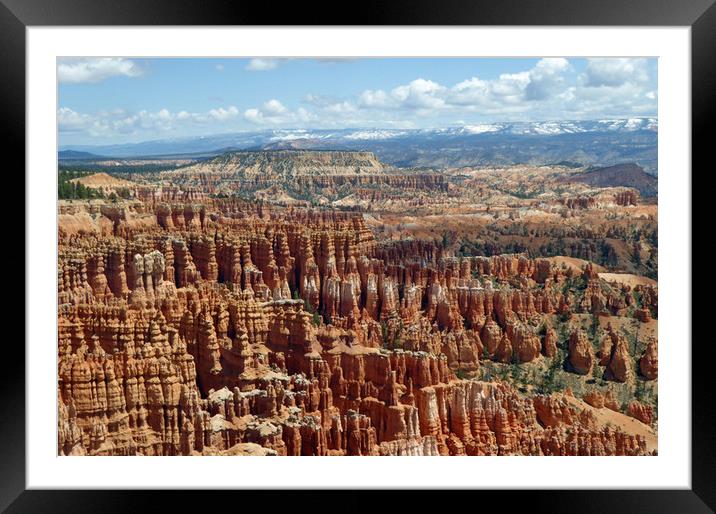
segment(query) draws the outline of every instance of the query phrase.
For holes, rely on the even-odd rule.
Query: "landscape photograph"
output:
[[[421,58],[265,57],[209,58],[69,57],[57,59],[57,412],[57,456],[658,456],[658,60],[654,58]]]

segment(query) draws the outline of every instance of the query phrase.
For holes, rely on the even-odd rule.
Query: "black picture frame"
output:
[[[364,0],[349,10],[348,5],[310,6],[300,2],[277,5],[261,2],[218,0],[211,2],[196,0],[0,0],[0,60],[3,72],[0,80],[1,140],[19,159],[15,169],[25,169],[24,153],[17,150],[25,147],[25,29],[30,26],[105,25],[345,25],[347,20],[353,25],[516,25],[553,26],[691,26],[692,60],[692,168],[711,171],[711,140],[707,129],[716,117],[716,0],[504,0],[496,1],[422,0],[382,2]],[[569,512],[713,512],[716,507],[716,472],[713,387],[711,383],[711,340],[692,346],[692,490],[624,490],[479,492],[503,503],[509,496],[510,507],[523,504],[532,511]],[[25,353],[17,338],[4,340],[0,421],[0,508],[12,512],[77,512],[138,511],[159,504],[166,508],[170,502],[185,505],[187,493],[178,491],[150,492],[159,496],[149,501],[147,492],[54,490],[25,490],[25,365]],[[351,502],[356,491],[341,494],[337,508]],[[204,501],[214,502],[226,495],[216,492],[204,492]],[[297,506],[303,503],[310,492],[292,492]],[[263,495],[267,505],[275,504],[273,493],[264,491],[253,495]],[[682,170],[685,180],[692,180],[687,170]],[[678,342],[686,347],[691,341]],[[416,490],[414,498],[423,498]]]

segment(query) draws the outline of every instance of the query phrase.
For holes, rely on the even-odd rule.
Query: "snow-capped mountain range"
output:
[[[509,122],[499,123],[470,124],[430,129],[365,128],[335,129],[270,129],[254,132],[245,132],[158,140],[135,143],[96,146],[86,145],[68,145],[60,148],[60,160],[76,160],[79,152],[90,152],[85,160],[98,157],[122,158],[167,156],[206,157],[233,150],[303,149],[308,150],[352,150],[373,151],[384,163],[404,167],[445,167],[520,163],[543,164],[566,162],[582,165],[608,165],[634,161],[650,173],[657,174],[657,154],[658,122],[656,118],[630,118],[581,121]]]
[[[343,140],[347,142],[368,141],[382,141],[394,139],[420,138],[433,139],[489,134],[549,136],[571,134],[648,131],[657,133],[658,123],[657,118],[631,118],[582,121],[507,122],[499,123],[471,124],[431,129],[395,129],[385,128],[363,129],[271,129],[260,131],[165,139],[142,142],[111,145],[61,145],[60,150],[70,150],[81,151],[109,157],[127,157],[146,156],[181,153],[212,152],[230,148],[237,149],[244,149],[281,142],[301,141],[318,143],[331,141],[335,144]]]
[[[289,129],[273,130],[269,137],[270,141],[287,141],[304,139],[317,140],[326,140],[337,139],[375,141],[414,136],[448,136],[475,135],[485,133],[519,135],[553,135],[598,132],[632,132],[642,130],[657,132],[658,128],[658,118],[630,118],[628,119],[610,119],[587,121],[508,122],[465,125],[431,129],[356,129],[322,130]]]

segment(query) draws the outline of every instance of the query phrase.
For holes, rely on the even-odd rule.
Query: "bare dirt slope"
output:
[[[132,187],[137,185],[133,182],[115,177],[103,172],[93,174],[70,180],[70,182],[79,183],[87,187],[96,188],[113,188]]]

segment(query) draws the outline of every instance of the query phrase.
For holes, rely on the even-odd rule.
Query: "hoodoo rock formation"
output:
[[[639,362],[639,367],[642,375],[650,380],[656,380],[658,377],[658,360],[657,339],[651,339],[648,343],[646,349]]]
[[[393,237],[377,228],[378,216],[306,205],[282,206],[214,194],[231,180],[260,181],[265,174],[279,176],[306,189],[404,187],[411,191],[439,189],[447,195],[454,187],[436,174],[393,174],[368,152],[281,152],[263,155],[249,152],[229,155],[165,173],[153,193],[147,185],[133,200],[60,204],[58,282],[58,454],[63,455],[641,455],[656,453],[655,408],[631,394],[636,378],[649,385],[658,375],[655,319],[658,314],[656,284],[607,282],[590,262],[571,266],[524,252],[479,255],[450,248],[449,237]],[[600,319],[629,328],[631,322],[653,336],[637,356],[628,336]],[[566,203],[569,209],[596,209],[591,200]],[[633,207],[637,198],[624,193],[613,205]],[[587,380],[605,382],[585,394]]]
[[[584,375],[591,373],[594,363],[594,359],[593,350],[591,344],[588,340],[586,335],[583,331],[579,330],[572,333],[569,340],[569,361],[574,370],[579,374]]]

